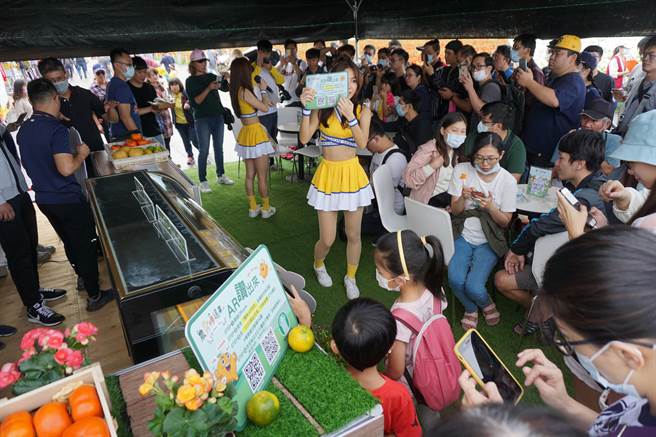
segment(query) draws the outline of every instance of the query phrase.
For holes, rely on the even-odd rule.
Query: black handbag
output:
[[[224,122],[227,126],[228,130],[232,130],[232,126],[235,122],[235,118],[234,116],[229,108],[223,107],[223,114]]]

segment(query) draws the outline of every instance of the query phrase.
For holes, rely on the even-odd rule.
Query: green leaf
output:
[[[208,417],[206,413],[201,409],[200,409],[191,413],[189,417],[189,422],[190,426],[198,432],[203,434],[207,432],[208,428]]]
[[[21,379],[14,384],[12,388],[13,394],[20,395],[28,392],[38,388],[44,385],[41,380],[27,380]]]

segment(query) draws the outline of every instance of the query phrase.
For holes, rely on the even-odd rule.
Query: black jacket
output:
[[[559,216],[557,209],[553,208],[550,212],[543,214],[538,219],[533,219],[529,224],[525,226],[520,234],[512,244],[510,249],[517,255],[525,255],[533,251],[536,240],[543,236],[567,231]],[[573,193],[578,200],[589,209],[594,206],[605,213],[607,208],[599,195],[599,187],[609,179],[599,171],[590,175],[581,181],[579,185]]]

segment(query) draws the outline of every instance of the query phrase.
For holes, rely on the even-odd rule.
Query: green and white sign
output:
[[[287,348],[286,334],[298,323],[287,300],[287,296],[275,270],[271,256],[264,245],[260,245],[203,305],[189,320],[185,329],[185,335],[196,357],[204,369],[230,380],[237,376],[236,397],[239,407],[237,431],[244,429],[247,420],[245,411],[246,403],[254,393],[264,388],[270,381]]]

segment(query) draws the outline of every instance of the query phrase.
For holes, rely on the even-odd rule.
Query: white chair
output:
[[[533,259],[531,269],[538,286],[542,286],[543,277],[546,264],[549,259],[559,247],[570,240],[567,231],[555,234],[546,235],[537,239],[534,246]]]
[[[292,152],[295,156],[300,155],[304,157],[314,159],[318,159],[322,154],[320,146],[316,145],[308,145]],[[311,164],[310,159],[307,159],[307,169],[309,175],[310,166]]]
[[[420,236],[425,235],[434,235],[440,242],[444,256],[444,264],[448,266],[455,249],[453,238],[453,230],[451,227],[451,215],[443,209],[428,205],[406,197],[405,199],[405,212],[408,218],[408,228]]]
[[[396,188],[394,186],[390,169],[386,163],[376,169],[373,175],[373,185],[378,209],[383,226],[390,232],[408,229],[408,224],[407,217],[396,213],[394,209],[394,201]]]

